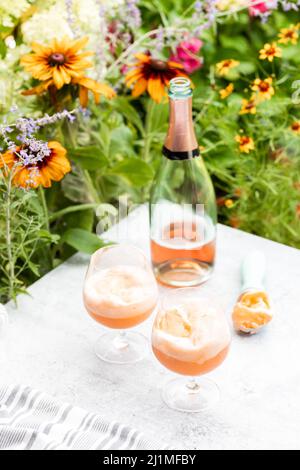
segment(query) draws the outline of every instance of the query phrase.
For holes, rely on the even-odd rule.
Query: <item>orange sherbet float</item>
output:
[[[196,376],[207,373],[219,366],[223,361],[228,353],[231,337],[228,325],[224,316],[219,314],[218,310],[207,302],[195,297],[186,300],[178,305],[163,310],[158,313],[153,329],[152,338],[152,345],[153,351],[158,360],[168,369],[183,375]]]
[[[234,308],[232,317],[235,329],[242,332],[249,333],[254,333],[267,324],[272,320],[273,314],[269,298],[265,291],[250,290],[241,294]]]
[[[98,322],[110,328],[115,328],[120,329],[129,328],[142,322],[150,316],[156,305],[158,293],[156,282],[152,274],[137,266],[118,265],[113,267],[104,269],[94,273],[86,279],[83,295],[85,307],[92,318]]]

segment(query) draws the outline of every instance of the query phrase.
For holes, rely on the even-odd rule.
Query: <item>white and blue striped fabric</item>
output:
[[[107,422],[95,413],[89,413],[80,408],[58,402],[46,394],[26,386],[0,386],[0,450],[115,450],[139,449],[148,450],[163,449],[162,445],[149,440],[145,436],[134,429],[116,422]]]

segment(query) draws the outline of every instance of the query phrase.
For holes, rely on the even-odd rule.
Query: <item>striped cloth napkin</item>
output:
[[[89,413],[80,408],[58,402],[46,394],[26,386],[0,386],[0,449],[23,450],[80,450],[117,450],[140,449],[149,450],[163,449],[162,445],[149,440],[136,430],[115,422],[107,422],[98,415],[93,413]]]

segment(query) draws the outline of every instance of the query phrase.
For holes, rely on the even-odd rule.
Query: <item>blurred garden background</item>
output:
[[[90,254],[103,243],[94,232],[99,219],[97,208],[102,203],[117,204],[120,196],[127,196],[130,205],[147,201],[152,180],[162,155],[161,150],[169,119],[166,90],[169,80],[175,76],[190,76],[194,86],[194,122],[202,156],[213,179],[217,198],[220,222],[300,249],[300,1],[211,0],[194,2],[185,0],[9,0],[0,0],[0,235],[0,301],[4,302],[25,291],[26,287],[78,250]],[[181,184],[181,174],[168,184],[174,187]]]

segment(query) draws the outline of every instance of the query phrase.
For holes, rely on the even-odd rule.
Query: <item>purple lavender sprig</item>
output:
[[[197,22],[200,20],[201,24],[195,28],[193,32],[195,36],[199,36],[204,30],[209,29],[213,25],[216,20],[217,12],[218,14],[217,5],[217,0],[208,0],[205,2],[197,1],[194,6],[193,20]]]
[[[48,143],[35,138],[34,134],[42,127],[53,124],[65,118],[72,122],[76,119],[76,115],[79,111],[77,108],[72,111],[65,110],[50,116],[47,114],[38,119],[19,117],[14,124],[7,125],[7,116],[4,117],[4,125],[0,126],[0,133],[6,145],[7,149],[16,152],[17,144],[10,138],[9,134],[16,130],[18,133],[16,137],[16,140],[21,143],[23,147],[17,154],[22,165],[27,166],[33,166],[42,161],[45,157],[50,155],[50,151],[48,147]],[[12,112],[16,112],[17,108],[14,111],[10,110]]]
[[[137,5],[137,0],[126,0],[125,5],[124,14],[122,15],[124,18],[126,23],[130,29],[135,30],[135,29],[140,27],[142,22],[141,17],[141,13]]]
[[[299,1],[295,2],[290,1],[286,0],[281,0],[282,7],[285,12],[293,10],[294,11],[299,11],[300,2]]]

